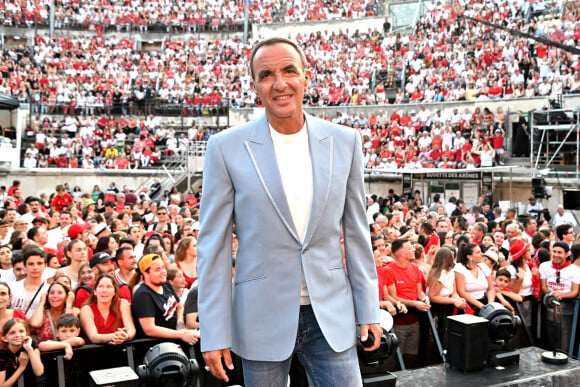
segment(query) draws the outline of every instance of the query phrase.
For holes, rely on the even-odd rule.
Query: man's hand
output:
[[[202,354],[207,366],[208,366],[211,373],[216,377],[225,381],[225,382],[229,382],[228,378],[222,363],[222,358],[223,356],[223,361],[228,369],[233,370],[234,367],[232,362],[231,355],[229,348],[224,349],[205,352]],[[362,326],[361,331],[362,333]]]
[[[365,351],[373,351],[379,348],[380,344],[380,340],[383,333],[383,331],[380,324],[361,324],[360,328],[361,332],[361,341],[364,342],[368,339],[368,331],[372,332],[374,336],[374,343],[372,346],[364,348]]]

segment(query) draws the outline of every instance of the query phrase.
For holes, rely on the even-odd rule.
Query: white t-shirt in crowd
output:
[[[518,293],[520,296],[525,297],[533,294],[532,275],[532,271],[528,265],[524,265],[525,272],[523,281],[520,289]],[[517,269],[512,265],[508,265],[507,269],[510,273],[512,279],[516,279]]]
[[[442,297],[450,297],[453,293],[453,288],[455,280],[455,272],[452,270],[448,271],[446,270],[442,270],[439,280],[441,284],[441,288],[438,295]]]
[[[541,264],[539,270],[541,280],[546,280],[546,286],[553,291],[557,290],[561,293],[571,292],[573,283],[578,284],[580,283],[580,268],[573,264],[571,264],[561,270],[557,270],[553,265],[551,261],[548,261]],[[558,271],[560,272],[558,277]]]
[[[465,278],[465,291],[469,294],[476,299],[480,299],[484,297],[488,288],[488,284],[487,277],[491,275],[491,271],[488,266],[483,263],[478,263],[478,273],[477,278],[473,276],[470,270],[462,264],[458,263],[454,267],[454,271],[459,274],[462,274]]]
[[[13,309],[18,309],[26,314],[27,319],[31,318],[35,310],[39,307],[41,299],[42,293],[47,293],[49,285],[45,282],[41,285],[41,288],[35,298],[36,291],[28,292],[24,286],[24,280],[20,280],[9,284],[12,296],[11,307]]]

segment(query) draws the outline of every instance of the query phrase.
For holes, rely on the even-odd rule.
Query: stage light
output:
[[[519,362],[519,353],[517,350],[517,344],[510,340],[518,333],[518,329],[521,324],[519,317],[515,316],[500,303],[494,302],[486,305],[479,311],[479,316],[488,320],[488,332],[489,344],[488,365],[490,366],[514,364]]]
[[[195,359],[189,359],[184,353],[180,346],[174,343],[167,343],[162,343],[150,348],[146,354],[144,360],[144,364],[139,366],[137,371],[140,382],[147,386],[160,387],[183,387],[197,384],[197,376],[199,373],[199,367]]]
[[[398,340],[395,334],[391,332],[393,325],[393,319],[388,311],[381,309],[380,311],[381,327],[383,331],[380,340],[380,344],[379,348],[373,351],[365,351],[364,348],[370,346],[374,341],[374,336],[369,331],[369,336],[364,343],[359,341],[357,344],[357,351],[364,387],[384,387],[395,386],[396,382],[396,377],[388,372],[380,369],[384,362],[392,356],[398,345]],[[357,328],[357,333],[360,338],[360,328]]]
[[[374,341],[374,336],[370,331],[368,338],[364,343],[359,341],[357,347],[357,351],[359,358],[359,363],[366,366],[380,365],[380,364],[391,356],[398,345],[398,341],[396,335],[393,333],[389,333],[393,325],[393,320],[391,315],[385,310],[381,309],[381,326],[383,329],[383,333],[380,339],[380,345],[378,349],[374,351],[364,351],[365,348],[372,345]],[[357,328],[358,337],[360,335],[360,328]]]
[[[488,330],[488,336],[491,341],[508,340],[516,334],[519,323],[519,318],[515,316],[501,304],[496,302],[485,305],[479,312],[479,316],[485,318],[489,321]]]

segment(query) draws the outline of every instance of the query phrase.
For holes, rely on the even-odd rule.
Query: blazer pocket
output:
[[[253,282],[265,279],[267,277],[264,275],[261,276],[253,277],[246,279],[235,280],[234,285],[236,286],[241,285],[247,283]]]
[[[332,267],[327,270],[337,270],[344,269],[344,265],[341,264],[340,266]]]

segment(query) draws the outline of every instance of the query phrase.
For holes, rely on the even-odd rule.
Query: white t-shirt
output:
[[[541,280],[546,280],[546,284],[547,288],[553,291],[556,290],[563,294],[572,291],[572,283],[579,284],[580,282],[580,269],[578,266],[571,264],[564,268],[559,270],[560,274],[558,279],[558,270],[555,269],[551,261],[548,261],[541,264],[539,270]]]
[[[520,289],[518,293],[520,296],[525,297],[533,294],[532,275],[532,271],[528,265],[524,265],[525,275]],[[507,269],[510,273],[512,279],[516,279],[517,269],[512,265],[508,265]]]
[[[477,278],[473,276],[470,270],[462,264],[458,263],[454,267],[454,271],[459,274],[462,274],[465,278],[465,291],[473,297],[478,300],[484,297],[488,288],[488,284],[487,277],[491,275],[491,270],[483,263],[478,263],[478,274]]]
[[[448,271],[444,269],[441,273],[439,280],[442,286],[439,293],[439,296],[444,297],[450,297],[453,293],[453,287],[455,280],[455,272],[452,270]]]
[[[41,286],[41,288],[35,298],[36,291],[30,292],[27,291],[24,286],[24,280],[20,280],[9,284],[11,291],[12,295],[11,308],[20,310],[26,314],[27,319],[30,319],[35,311],[39,306],[42,294],[47,292],[49,286],[45,281]],[[31,305],[29,308],[29,303]],[[28,309],[28,312],[25,311]]]
[[[270,125],[270,131],[275,151],[276,159],[288,205],[297,234],[301,241],[305,239],[310,214],[313,195],[313,175],[307,127],[306,122],[303,127],[299,132],[289,135],[285,135],[278,132]],[[301,305],[305,305],[310,304],[309,295],[303,271],[302,269],[301,292]]]

